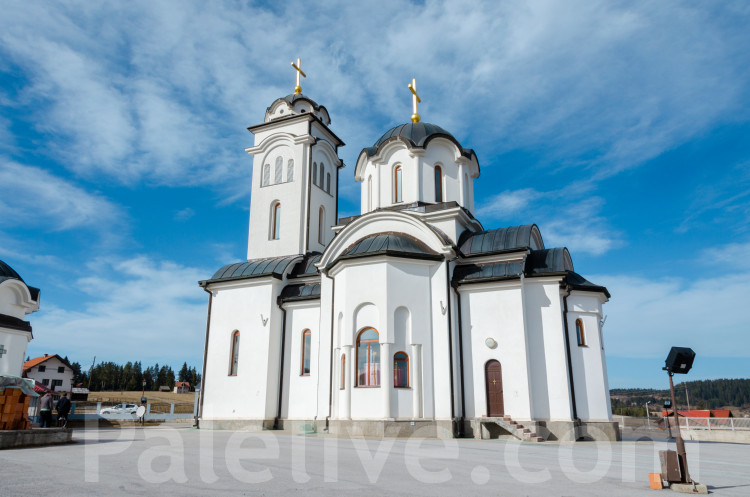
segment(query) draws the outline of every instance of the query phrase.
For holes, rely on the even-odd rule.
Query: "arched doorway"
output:
[[[487,405],[487,417],[502,417],[504,413],[502,378],[501,364],[496,360],[489,360],[485,366],[486,391]]]

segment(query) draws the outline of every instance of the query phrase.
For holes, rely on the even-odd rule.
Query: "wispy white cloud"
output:
[[[128,259],[98,259],[87,265],[90,275],[69,283],[71,292],[80,292],[86,303],[79,308],[63,308],[48,300],[32,318],[35,337],[29,348],[44,353],[52,350],[72,358],[81,358],[97,356],[98,360],[121,362],[138,359],[150,363],[157,362],[178,365],[184,361],[199,365],[205,329],[206,294],[197,286],[197,282],[209,273],[205,270],[188,267],[168,261],[155,260],[144,255]]]
[[[0,227],[32,226],[55,230],[65,230],[84,227],[96,229],[103,228],[105,224],[119,224],[125,220],[121,210],[104,196],[87,190],[37,167],[19,164],[0,157],[0,183],[3,187],[3,194],[0,198]]]
[[[247,183],[234,181],[245,176],[249,160],[241,151],[252,140],[241,128],[260,120],[267,104],[291,90],[292,75],[287,60],[300,54],[310,72],[303,88],[332,112],[334,128],[350,145],[342,154],[352,164],[359,148],[371,144],[388,125],[405,121],[410,113],[406,82],[416,75],[425,101],[421,112],[425,120],[442,124],[485,155],[520,148],[543,148],[551,164],[560,160],[595,170],[594,178],[607,176],[661,154],[719,122],[746,117],[750,74],[744,26],[750,10],[739,3],[707,11],[704,7],[678,2],[595,3],[587,2],[429,2],[419,6],[386,1],[378,5],[339,1],[313,5],[299,0],[272,9],[228,3],[197,4],[169,2],[139,2],[117,5],[50,5],[18,4],[6,6],[0,25],[0,48],[29,78],[19,105],[34,102],[36,125],[48,132],[51,149],[65,157],[67,167],[83,175],[107,174],[129,184],[142,179],[159,184],[210,184],[230,191],[232,199],[247,195]],[[346,181],[342,190],[349,196],[353,187]]]
[[[603,310],[608,316],[604,329],[607,354],[628,357],[648,357],[661,356],[672,346],[691,346],[698,355],[721,357],[750,357],[747,347],[737,345],[746,343],[747,336],[750,331],[750,309],[747,304],[747,297],[750,293],[750,273],[746,272],[692,279],[676,278],[657,279],[613,274],[607,275],[591,275],[591,280],[607,286],[613,297]]]
[[[492,218],[504,217],[515,214],[523,209],[529,208],[532,202],[544,196],[545,195],[531,188],[517,190],[506,190],[492,197],[482,204],[476,212],[481,217],[486,216]]]
[[[732,243],[726,245],[709,248],[703,251],[701,260],[705,263],[716,265],[731,271],[738,270],[750,270],[750,241],[746,242]]]
[[[181,222],[186,221],[194,216],[195,211],[189,207],[180,210],[175,213],[174,218],[177,221]]]

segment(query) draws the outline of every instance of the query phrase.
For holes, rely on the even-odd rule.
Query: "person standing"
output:
[[[57,403],[56,408],[58,415],[58,426],[66,426],[67,422],[68,415],[70,411],[71,407],[71,403],[68,398],[68,394],[64,393]]]
[[[42,397],[40,403],[40,418],[41,416],[40,425],[43,428],[47,428],[52,426],[52,414],[53,400],[50,392],[46,392]]]

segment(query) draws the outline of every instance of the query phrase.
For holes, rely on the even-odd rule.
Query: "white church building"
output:
[[[481,176],[477,155],[440,126],[420,122],[415,108],[412,122],[392,128],[359,154],[353,176],[361,185],[361,215],[338,219],[339,176],[344,166],[337,152],[344,143],[332,130],[328,110],[299,92],[273,101],[262,123],[248,128],[256,140],[246,151],[253,157],[252,184],[247,260],[224,266],[200,284],[209,294],[208,313],[199,417],[201,429],[301,429],[337,435],[460,437],[511,436],[539,440],[619,439],[619,432],[612,420],[601,323],[602,305],[611,297],[606,289],[576,274],[567,248],[547,248],[536,224],[486,229],[475,216],[474,183]]]
[[[29,286],[11,266],[0,260],[0,377],[8,376],[21,377],[28,344],[33,338],[31,323],[25,320],[27,315],[39,310],[40,289]]]

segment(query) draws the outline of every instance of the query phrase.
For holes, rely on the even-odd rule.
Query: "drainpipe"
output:
[[[454,403],[454,382],[452,342],[451,293],[451,286],[449,261],[446,261],[446,293],[448,317],[448,335],[449,357],[450,385],[451,420],[453,420],[455,410]],[[456,436],[456,428],[454,424],[453,431]]]
[[[463,356],[462,322],[461,301],[460,295],[456,290],[457,298],[457,308],[458,330],[459,354],[460,396],[461,394],[461,414],[459,428],[459,437],[464,437],[465,400]]]
[[[564,334],[566,345],[565,349],[566,351],[567,366],[569,381],[573,417],[575,421],[580,421],[577,414],[577,410],[573,372],[570,345],[568,319],[568,310],[567,299],[571,292],[569,285],[566,284],[565,289],[566,293],[563,297],[564,309],[563,314]]]
[[[199,395],[199,407],[195,422],[195,426],[199,428],[199,420],[202,416],[203,408],[204,393],[206,382],[205,380],[206,376],[206,368],[210,327],[213,293],[205,287],[203,288],[209,295],[209,302],[207,314],[206,337],[204,347],[204,353],[201,382],[201,387]]]
[[[332,413],[332,393],[334,386],[333,380],[334,356],[333,352],[334,336],[335,322],[334,324],[335,308],[335,279],[330,277],[326,272],[324,276],[332,280],[331,319],[331,330],[330,351],[329,392],[329,410],[325,425],[325,431],[329,431],[329,424]]]
[[[280,353],[279,380],[279,387],[278,398],[277,415],[274,421],[274,430],[280,429],[279,425],[282,412],[282,399],[284,375],[284,357],[285,343],[286,321],[286,311],[282,306],[280,298],[277,302],[282,312],[282,331]]]

